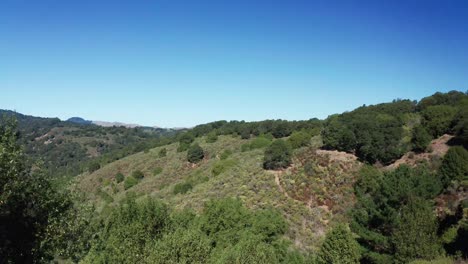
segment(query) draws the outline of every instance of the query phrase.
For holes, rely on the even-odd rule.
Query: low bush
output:
[[[212,169],[212,173],[215,177],[216,176],[222,173],[228,169],[229,168],[235,165],[237,163],[233,160],[221,160],[214,165]]]
[[[120,183],[124,181],[125,177],[122,173],[120,173],[120,172],[116,174],[115,179],[117,183]]]
[[[107,203],[112,203],[114,201],[113,197],[106,192],[101,189],[98,190],[98,195]]]
[[[174,195],[180,194],[184,194],[191,190],[193,188],[192,184],[186,182],[184,183],[180,183],[175,185],[173,191]]]
[[[132,172],[132,177],[138,180],[140,180],[144,178],[144,175],[142,171],[138,170]]]
[[[131,176],[129,177],[127,177],[124,182],[124,189],[127,190],[133,187],[138,184],[139,181],[133,177]]]
[[[270,145],[272,141],[271,140],[264,137],[257,137],[251,142],[250,147],[251,150],[257,149],[264,148]]]

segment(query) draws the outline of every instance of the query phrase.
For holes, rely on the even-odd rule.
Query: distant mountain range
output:
[[[87,120],[80,117],[72,117],[70,118],[65,121],[79,124],[86,125],[90,125],[92,124],[104,127],[120,127],[133,128],[137,127],[148,128],[160,129],[162,127],[154,126],[145,126],[137,124],[132,124],[120,122],[97,121]],[[173,130],[179,130],[184,129],[186,128],[169,128]]]

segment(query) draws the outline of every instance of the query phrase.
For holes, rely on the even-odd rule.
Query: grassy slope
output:
[[[335,216],[342,217],[344,210],[331,208],[329,200],[338,199],[331,204],[342,204],[342,201],[352,201],[351,196],[352,172],[356,170],[358,163],[354,160],[341,160],[337,162],[330,158],[330,154],[316,154],[314,148],[297,150],[293,166],[288,170],[280,172],[265,171],[262,167],[263,149],[241,152],[241,145],[249,141],[229,136],[220,136],[217,142],[207,144],[204,139],[196,139],[205,150],[206,158],[196,166],[186,161],[186,152],[177,153],[177,144],[167,145],[167,157],[158,158],[159,148],[153,149],[146,153],[140,152],[107,165],[92,174],[83,174],[77,178],[77,188],[88,194],[89,198],[97,204],[99,210],[103,210],[112,205],[112,200],[117,201],[125,196],[125,192],[132,191],[142,195],[149,195],[160,198],[177,209],[189,208],[199,211],[206,200],[224,197],[238,197],[250,208],[276,207],[284,215],[290,225],[287,237],[300,249],[313,249],[320,241],[330,220]],[[122,183],[116,184],[115,176],[119,171],[127,177],[135,170],[141,170],[146,177],[137,185],[125,191]],[[226,148],[234,152],[225,162],[230,164],[225,171],[215,177],[212,173],[212,167],[221,162],[219,157]],[[187,193],[174,195],[173,191],[175,184],[189,182],[195,187]],[[305,176],[303,166],[307,160],[313,161],[315,176]],[[329,197],[305,197],[315,188],[328,192]],[[164,169],[159,175],[153,175],[153,171],[159,167]],[[103,191],[113,198],[104,199]],[[330,165],[333,170],[324,169]]]

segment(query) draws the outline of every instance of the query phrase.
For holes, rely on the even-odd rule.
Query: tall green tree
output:
[[[186,132],[180,136],[179,142],[179,146],[177,150],[178,152],[182,152],[188,149],[189,149],[190,145],[194,140],[195,138],[192,133],[188,132]]]
[[[360,250],[359,245],[353,237],[353,235],[347,226],[340,224],[335,227],[327,233],[325,240],[321,246],[319,251],[317,255],[317,264],[355,264],[359,263],[360,257]]]
[[[386,172],[382,174],[374,168],[366,166],[361,171],[354,187],[357,201],[355,207],[351,212],[352,218],[350,226],[355,233],[359,236],[357,240],[364,249],[363,258],[367,261],[371,263],[379,262],[379,260],[386,259],[395,254],[395,241],[392,237],[394,233],[399,227],[399,216],[403,207],[409,203],[412,199],[419,198],[425,200],[432,199],[441,192],[441,184],[439,179],[424,166],[413,168],[406,166],[401,166],[395,170]]]
[[[432,139],[432,137],[431,136],[423,126],[416,126],[413,131],[412,135],[412,139],[411,141],[413,150],[417,152],[424,152]]]
[[[444,157],[441,167],[439,169],[439,174],[442,182],[444,186],[448,186],[451,181],[455,180],[459,181],[468,180],[468,151],[460,146],[454,146],[456,147],[451,147],[447,153]]]
[[[24,163],[25,158],[21,149],[17,142],[16,121],[9,119],[0,125],[0,263],[30,263],[44,261],[50,258],[52,253],[45,243],[41,243],[46,235],[46,229],[51,218],[58,217],[72,205],[65,197],[54,190],[51,185],[40,172],[32,172]]]
[[[420,198],[412,198],[406,205],[402,207],[401,212],[398,216],[396,222],[396,227],[392,237],[395,248],[395,254],[397,262],[402,263],[407,263],[412,260],[419,259],[425,259],[430,260],[440,256],[442,248],[437,235],[437,231],[438,225],[437,220],[432,208],[431,203]]]
[[[277,169],[287,168],[291,164],[292,160],[292,153],[291,146],[285,141],[280,139],[273,142],[265,151],[264,156],[264,160],[263,165],[264,169],[276,170]]]
[[[453,121],[458,110],[455,107],[447,105],[436,105],[434,106],[430,106],[425,109],[422,113],[423,118],[422,123],[429,133],[431,133],[433,137],[438,137],[446,133],[450,132]]]
[[[204,150],[197,144],[193,144],[188,150],[187,156],[187,160],[192,163],[197,163],[204,159]]]

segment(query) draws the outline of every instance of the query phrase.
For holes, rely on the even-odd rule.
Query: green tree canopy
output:
[[[409,200],[407,204],[401,208],[401,213],[397,216],[395,229],[392,235],[392,239],[395,246],[395,254],[396,258],[399,263],[407,263],[412,260],[419,259],[424,259],[431,260],[441,255],[441,246],[438,240],[437,233],[438,226],[436,217],[434,213],[430,202],[424,200],[416,197]]]
[[[432,139],[432,137],[423,126],[416,126],[413,131],[412,135],[412,139],[411,141],[413,150],[417,152],[424,152]]]
[[[25,158],[22,151],[17,142],[16,121],[10,119],[2,122],[0,129],[0,263],[31,263],[48,260],[53,256],[46,243],[41,242],[45,237],[48,224],[51,219],[58,218],[72,206],[71,202],[64,196],[54,190],[51,185],[39,171],[33,173],[24,163]]]
[[[310,144],[311,135],[304,131],[300,131],[296,132],[293,132],[289,138],[288,140],[293,149],[295,149],[306,146]]]
[[[292,153],[291,146],[285,141],[280,139],[275,141],[265,150],[264,159],[263,165],[264,169],[276,170],[277,169],[287,168],[291,164],[292,160]]]
[[[206,137],[206,142],[209,143],[213,143],[217,141],[218,140],[218,136],[216,131],[211,131],[213,132],[208,133]]]
[[[429,106],[421,113],[423,118],[422,123],[427,130],[434,138],[442,135],[446,133],[450,132],[453,121],[458,110],[455,107],[447,105],[436,105],[434,106]]]
[[[179,146],[177,150],[179,152],[181,152],[187,150],[190,146],[194,140],[195,139],[194,135],[190,132],[186,132],[180,136],[179,142]]]
[[[187,156],[187,160],[192,163],[197,163],[204,159],[204,150],[197,144],[193,144],[188,150]]]
[[[340,224],[335,227],[330,231],[326,234],[325,240],[321,246],[319,251],[317,255],[317,264],[355,264],[359,263],[360,257],[360,250],[359,245],[353,237],[353,235],[347,226]]]
[[[383,174],[373,167],[367,166],[361,170],[355,186],[355,190],[357,201],[355,207],[351,212],[352,217],[351,224],[352,230],[359,236],[357,240],[365,250],[363,258],[372,263],[377,261],[377,259],[385,259],[389,256],[395,254],[395,240],[391,239],[394,233],[399,227],[399,215],[403,207],[413,199],[418,198],[427,200],[432,199],[441,192],[441,184],[438,178],[424,166],[413,168],[406,166],[401,166],[394,170],[386,172]]]
[[[451,147],[447,153],[444,157],[441,167],[439,169],[439,175],[444,186],[448,186],[451,181],[455,180],[459,181],[468,180],[468,151],[460,146],[454,146],[456,147]]]

